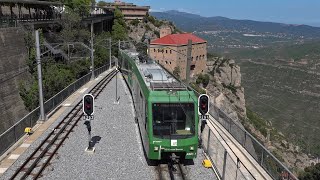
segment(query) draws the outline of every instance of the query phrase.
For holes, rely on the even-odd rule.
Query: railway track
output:
[[[77,124],[82,118],[83,114],[82,109],[82,100],[74,106],[74,107],[63,119],[46,137],[40,144],[33,152],[15,172],[9,180],[18,179],[24,179],[28,178],[37,179],[41,177],[42,173],[49,164],[51,160],[55,155],[58,150],[62,145],[65,140],[72,131]],[[118,70],[113,70],[102,80],[96,85],[93,88],[90,92],[95,98],[100,94],[107,85],[118,72]]]
[[[158,172],[159,180],[187,180],[186,173],[186,171],[183,165],[179,162],[177,163],[169,162],[166,164],[161,164],[160,162],[156,168]]]

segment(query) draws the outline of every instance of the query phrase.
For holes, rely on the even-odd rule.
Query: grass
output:
[[[267,129],[269,128],[265,120],[260,117],[255,113],[248,108],[246,108],[247,112],[247,117],[250,124],[252,124],[255,128],[256,129],[260,131],[262,135],[263,134],[266,138],[267,134]]]

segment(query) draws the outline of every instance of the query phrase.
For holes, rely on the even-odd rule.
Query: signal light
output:
[[[93,95],[89,94],[87,94],[83,96],[83,110],[84,114],[86,114],[88,116],[92,116],[94,112],[94,99]]]
[[[208,113],[209,111],[209,96],[205,94],[201,94],[199,97],[198,101],[199,109],[198,109],[200,114],[204,115]]]

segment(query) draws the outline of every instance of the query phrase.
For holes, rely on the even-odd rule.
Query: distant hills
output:
[[[294,25],[278,23],[268,22],[263,22],[248,20],[241,20],[231,19],[223,17],[203,17],[199,15],[171,10],[172,11],[158,12],[153,12],[150,14],[159,19],[164,19],[172,21],[180,28],[185,31],[193,32],[194,31],[234,31],[250,33],[265,33],[267,32],[275,34],[287,34],[298,37],[300,36],[304,36],[304,38],[320,38],[320,28],[306,25]]]

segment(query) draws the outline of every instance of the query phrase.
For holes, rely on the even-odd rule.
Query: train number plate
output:
[[[209,115],[199,115],[199,118],[203,120],[208,120],[209,119]]]
[[[94,118],[94,116],[93,115],[89,116],[87,115],[83,115],[83,119],[86,120],[93,120]]]

